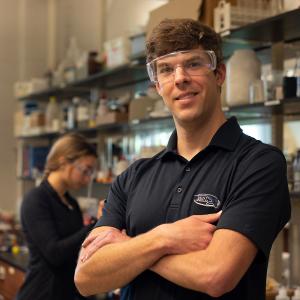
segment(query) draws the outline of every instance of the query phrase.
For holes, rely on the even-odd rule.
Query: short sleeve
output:
[[[251,240],[264,255],[268,257],[274,240],[280,231],[289,220],[291,212],[290,200],[286,175],[286,162],[284,156],[278,151],[270,147],[253,155],[250,154],[246,159],[239,163],[235,175],[231,184],[230,191],[223,207],[223,212],[216,229],[230,229],[238,232],[244,235]]]
[[[121,230],[126,228],[126,214],[127,198],[129,193],[130,187],[134,177],[135,171],[135,163],[126,170],[118,176],[112,184],[109,191],[107,198],[106,198],[103,210],[103,214],[94,227],[105,226],[109,226],[117,228]]]

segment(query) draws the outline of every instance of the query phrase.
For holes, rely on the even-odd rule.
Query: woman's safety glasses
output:
[[[190,76],[201,76],[206,75],[210,72],[216,70],[216,57],[214,52],[210,50],[192,49],[194,50],[179,51],[173,52],[156,58],[150,62],[147,63],[147,70],[151,81],[155,83],[164,84],[174,80],[177,67],[181,67],[184,72]]]
[[[89,178],[94,178],[96,175],[96,170],[94,168],[83,166],[79,164],[75,163],[74,165],[76,169],[80,172],[82,176],[91,177]]]

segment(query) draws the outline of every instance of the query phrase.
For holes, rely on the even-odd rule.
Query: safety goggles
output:
[[[86,177],[94,178],[96,175],[96,169],[88,167],[83,166],[77,163],[74,163],[75,168],[82,174],[80,175],[82,175]]]
[[[190,76],[201,76],[206,75],[210,72],[215,70],[217,64],[216,57],[214,51],[208,50],[196,49],[191,50],[179,51],[174,52],[158,57],[147,63],[147,70],[151,81],[155,83],[164,84],[168,82],[173,81],[175,77],[176,69],[180,66],[184,72]]]

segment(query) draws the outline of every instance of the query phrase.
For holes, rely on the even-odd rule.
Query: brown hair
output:
[[[192,19],[165,19],[158,24],[153,30],[146,44],[146,48],[147,62],[149,62],[157,57],[176,51],[194,49],[201,46],[206,50],[210,50],[214,51],[217,58],[217,67],[223,61],[222,46],[222,41],[219,35],[211,28],[199,22]]]
[[[82,157],[87,156],[93,156],[97,158],[97,153],[95,147],[86,140],[84,136],[76,133],[72,133],[70,134],[66,134],[61,137],[53,144],[47,157],[43,178],[46,179],[50,173],[57,170],[61,167],[60,158],[63,157],[67,161],[71,163]]]

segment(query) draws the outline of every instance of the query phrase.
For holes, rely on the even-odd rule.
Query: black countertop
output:
[[[25,272],[26,271],[29,259],[29,255],[28,253],[24,253],[14,254],[7,252],[0,252],[0,260],[1,260],[7,263],[20,270]]]

